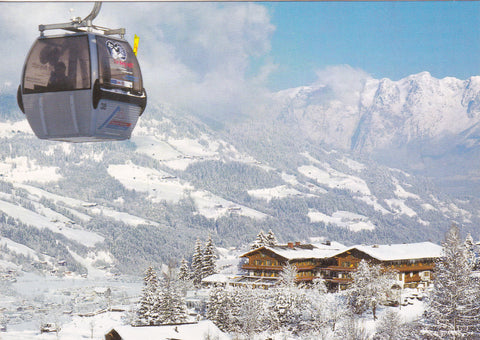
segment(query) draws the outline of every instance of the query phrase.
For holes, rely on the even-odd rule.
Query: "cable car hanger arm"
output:
[[[100,11],[102,3],[100,2],[95,2],[94,6],[91,12],[83,20],[79,17],[72,19],[71,22],[66,23],[50,24],[45,25],[41,24],[38,28],[42,37],[44,36],[44,31],[49,30],[61,29],[74,32],[81,32],[97,30],[98,31],[102,31],[104,35],[119,35],[123,38],[126,32],[125,28],[114,29],[93,25],[92,21],[96,18]]]

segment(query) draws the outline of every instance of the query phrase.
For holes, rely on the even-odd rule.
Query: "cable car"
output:
[[[143,86],[141,71],[136,56],[128,42],[123,39],[125,29],[110,29],[92,25],[92,21],[99,12],[101,4],[97,2],[89,16],[82,20],[77,18],[65,24],[39,25],[40,36],[34,43],[25,61],[21,83],[17,92],[18,105],[25,114],[32,129],[38,138],[57,141],[78,142],[108,141],[129,139],[139,117],[145,109],[147,102],[146,92]],[[44,36],[44,30],[61,29],[73,32],[55,36]]]

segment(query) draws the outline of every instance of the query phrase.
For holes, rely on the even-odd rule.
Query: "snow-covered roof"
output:
[[[320,259],[333,257],[353,249],[356,249],[365,253],[372,257],[381,261],[391,261],[430,258],[437,258],[442,256],[442,246],[430,242],[426,242],[402,244],[378,245],[357,245],[348,247],[336,242],[332,242],[329,244],[312,244],[289,247],[289,245],[267,246],[252,250],[241,257],[245,257],[256,251],[263,249],[268,250],[288,260],[312,259],[313,258]]]
[[[213,337],[220,339],[218,340],[229,339],[231,338],[217,328],[211,321],[206,320],[191,324],[163,326],[134,327],[125,325],[116,327],[113,327],[124,340],[135,340],[139,339],[146,340],[164,340],[171,339],[194,340],[201,339],[208,334]]]
[[[442,256],[442,246],[430,242],[422,242],[418,243],[399,244],[383,245],[356,245],[335,254],[334,256],[353,249],[356,249],[363,252],[380,261],[391,261],[428,258],[437,258]]]
[[[287,245],[269,246],[265,246],[251,251],[241,256],[246,256],[256,251],[261,249],[265,249],[270,251],[288,260],[312,259],[313,258],[327,258],[331,257],[336,254],[340,251],[345,249],[345,247],[339,243],[331,243],[330,245],[326,244],[322,244],[312,245],[311,244],[297,245],[290,247]]]

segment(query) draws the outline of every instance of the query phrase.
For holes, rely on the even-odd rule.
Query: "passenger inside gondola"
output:
[[[66,74],[66,67],[64,63],[62,62],[58,62],[54,65],[54,69],[51,73],[51,75],[47,86],[51,90],[56,90],[54,91],[63,90],[68,90],[70,86],[69,87],[69,82],[67,77]]]

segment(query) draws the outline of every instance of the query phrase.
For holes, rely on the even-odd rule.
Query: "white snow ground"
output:
[[[284,198],[290,196],[304,195],[301,192],[286,185],[282,185],[274,187],[270,188],[258,189],[249,190],[248,193],[250,196],[262,199],[269,201],[275,198]]]
[[[350,212],[346,211],[336,211],[330,216],[314,210],[310,208],[308,215],[311,222],[323,222],[326,224],[334,224],[340,227],[347,228],[354,232],[357,232],[363,230],[374,230],[376,226],[370,221],[368,217]]]

